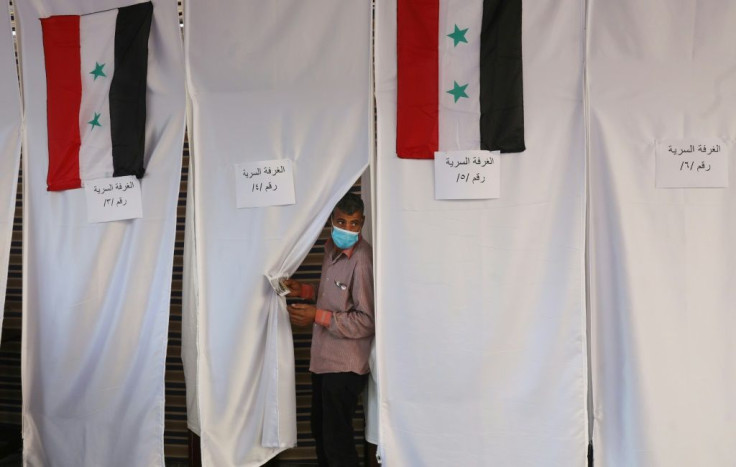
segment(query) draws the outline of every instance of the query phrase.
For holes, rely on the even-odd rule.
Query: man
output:
[[[341,467],[358,467],[358,458],[353,438],[352,420],[359,397],[366,383],[369,370],[369,358],[374,331],[374,315],[372,247],[359,235],[365,220],[363,203],[359,196],[348,193],[336,205],[331,216],[332,236],[326,243],[321,278],[315,305],[305,304],[293,304],[288,307],[291,323],[297,326],[313,325],[310,367],[312,374],[313,391],[311,421],[312,431],[316,441],[317,454],[320,466]],[[287,280],[283,282],[290,290],[289,296],[310,299],[315,297],[314,288],[294,280]]]

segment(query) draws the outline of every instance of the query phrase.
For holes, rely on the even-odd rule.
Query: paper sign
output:
[[[477,150],[463,151],[435,152],[435,199],[439,200],[446,199],[491,199],[500,197],[500,153]]]
[[[690,188],[699,187],[706,188],[729,187],[728,156],[730,149],[730,143],[723,140],[709,138],[711,139],[697,139],[665,140],[656,142],[656,188]]]
[[[84,182],[87,204],[87,217],[89,223],[97,223],[138,218],[142,218],[142,202],[140,181],[134,176],[125,176],[90,180]]]
[[[285,159],[241,163],[235,164],[236,190],[236,208],[262,207],[295,204],[295,198],[294,183],[291,160]]]

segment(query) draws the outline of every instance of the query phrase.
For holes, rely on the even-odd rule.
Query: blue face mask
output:
[[[341,229],[333,225],[332,228],[332,238],[336,246],[341,249],[348,249],[357,243],[359,236],[359,232],[352,232],[347,230]]]

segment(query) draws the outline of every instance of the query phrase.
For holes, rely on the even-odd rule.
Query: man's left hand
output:
[[[290,320],[293,325],[302,327],[311,325],[314,321],[316,313],[316,308],[314,305],[306,304],[295,304],[287,306],[287,310],[290,316]]]

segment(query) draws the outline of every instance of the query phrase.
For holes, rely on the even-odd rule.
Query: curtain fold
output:
[[[22,119],[20,97],[11,24],[7,4],[4,8],[0,8],[0,302],[5,303],[6,290],[16,197],[18,173],[20,158],[21,134],[21,125]],[[0,309],[0,333],[2,329],[4,309]]]
[[[200,432],[204,466],[259,466],[281,451],[296,444],[296,419],[293,342],[285,301],[274,293],[266,277],[280,277],[293,273],[312,247],[335,204],[367,167],[370,148],[370,2],[346,2],[341,0],[285,1],[278,2],[219,0],[211,2],[191,2],[186,5],[185,51],[192,106],[193,196],[193,241],[187,242],[184,351],[189,406],[199,408],[189,416],[189,426]],[[235,209],[234,163],[290,158],[294,169],[296,205]]]

